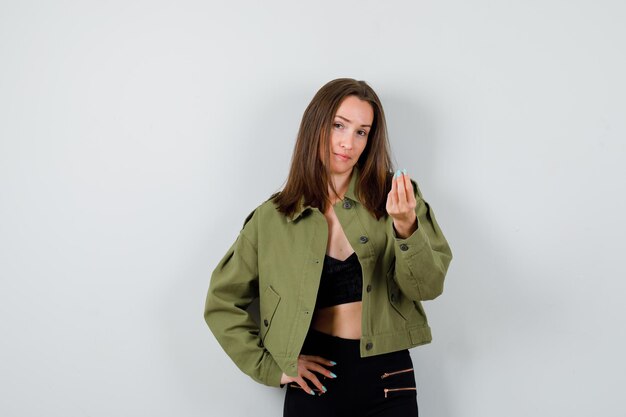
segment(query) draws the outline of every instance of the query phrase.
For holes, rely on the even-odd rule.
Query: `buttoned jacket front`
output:
[[[328,224],[323,214],[317,208],[302,206],[290,217],[281,214],[271,199],[250,213],[237,239],[213,271],[205,305],[204,318],[221,346],[241,370],[265,385],[278,386],[283,372],[290,376],[297,376],[297,361],[313,315],[328,238]],[[355,189],[359,172],[356,167],[346,194],[333,208],[348,240],[355,251],[361,264],[363,281],[360,352],[362,357],[376,355],[417,346],[431,341],[431,333],[421,301],[435,298],[442,292],[444,280],[452,256],[449,246],[438,225],[431,209],[414,182],[418,228],[409,238],[401,239],[396,237],[391,217],[385,216],[377,220],[357,199]],[[255,323],[246,308],[258,297],[260,309],[260,324]]]

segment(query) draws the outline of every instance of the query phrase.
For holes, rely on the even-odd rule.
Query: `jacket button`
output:
[[[372,287],[371,285],[367,285],[366,290],[369,294],[370,291],[371,293]]]
[[[402,251],[407,251],[408,249],[408,245],[407,245],[403,243],[404,244],[402,244],[399,246]]]
[[[343,208],[346,209],[350,209],[352,206],[351,202],[347,199],[345,199],[343,203]]]
[[[390,297],[391,301],[394,302],[396,301],[396,297],[395,293],[392,293]]]
[[[359,241],[363,244],[368,242],[368,238],[365,236],[361,236],[359,239]]]
[[[373,343],[369,342],[368,342],[365,347],[367,351],[368,350],[371,350],[373,347]]]
[[[266,320],[265,318],[263,322],[266,327],[270,324],[269,323],[267,319]]]

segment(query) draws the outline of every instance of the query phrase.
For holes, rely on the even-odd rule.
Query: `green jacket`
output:
[[[206,301],[204,315],[206,322],[222,347],[240,369],[257,381],[272,386],[279,386],[282,373],[297,377],[297,359],[309,328],[314,309],[328,239],[328,225],[323,213],[316,208],[303,206],[290,218],[277,211],[274,203],[269,199],[249,215],[237,239],[213,271]],[[414,182],[417,201],[418,229],[407,239],[396,238],[390,215],[377,220],[360,204],[355,194],[355,187],[358,171],[355,167],[345,199],[335,204],[334,209],[343,229],[361,264],[363,280],[361,357],[371,356],[417,346],[431,341],[431,333],[421,301],[433,299],[442,293],[445,274],[452,257],[450,249],[435,219],[433,212]],[[260,297],[260,326],[252,319],[246,309],[256,297]]]

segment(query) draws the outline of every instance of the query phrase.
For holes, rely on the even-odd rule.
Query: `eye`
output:
[[[357,133],[361,136],[367,136],[368,134],[368,132],[364,130],[359,130]]]
[[[339,129],[342,128],[343,128],[343,124],[339,123],[340,122],[335,122],[333,125],[334,127]]]

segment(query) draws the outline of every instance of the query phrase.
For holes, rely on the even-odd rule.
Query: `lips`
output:
[[[347,161],[347,160],[351,159],[348,155],[344,154],[335,153],[335,154],[339,159],[343,161]]]

